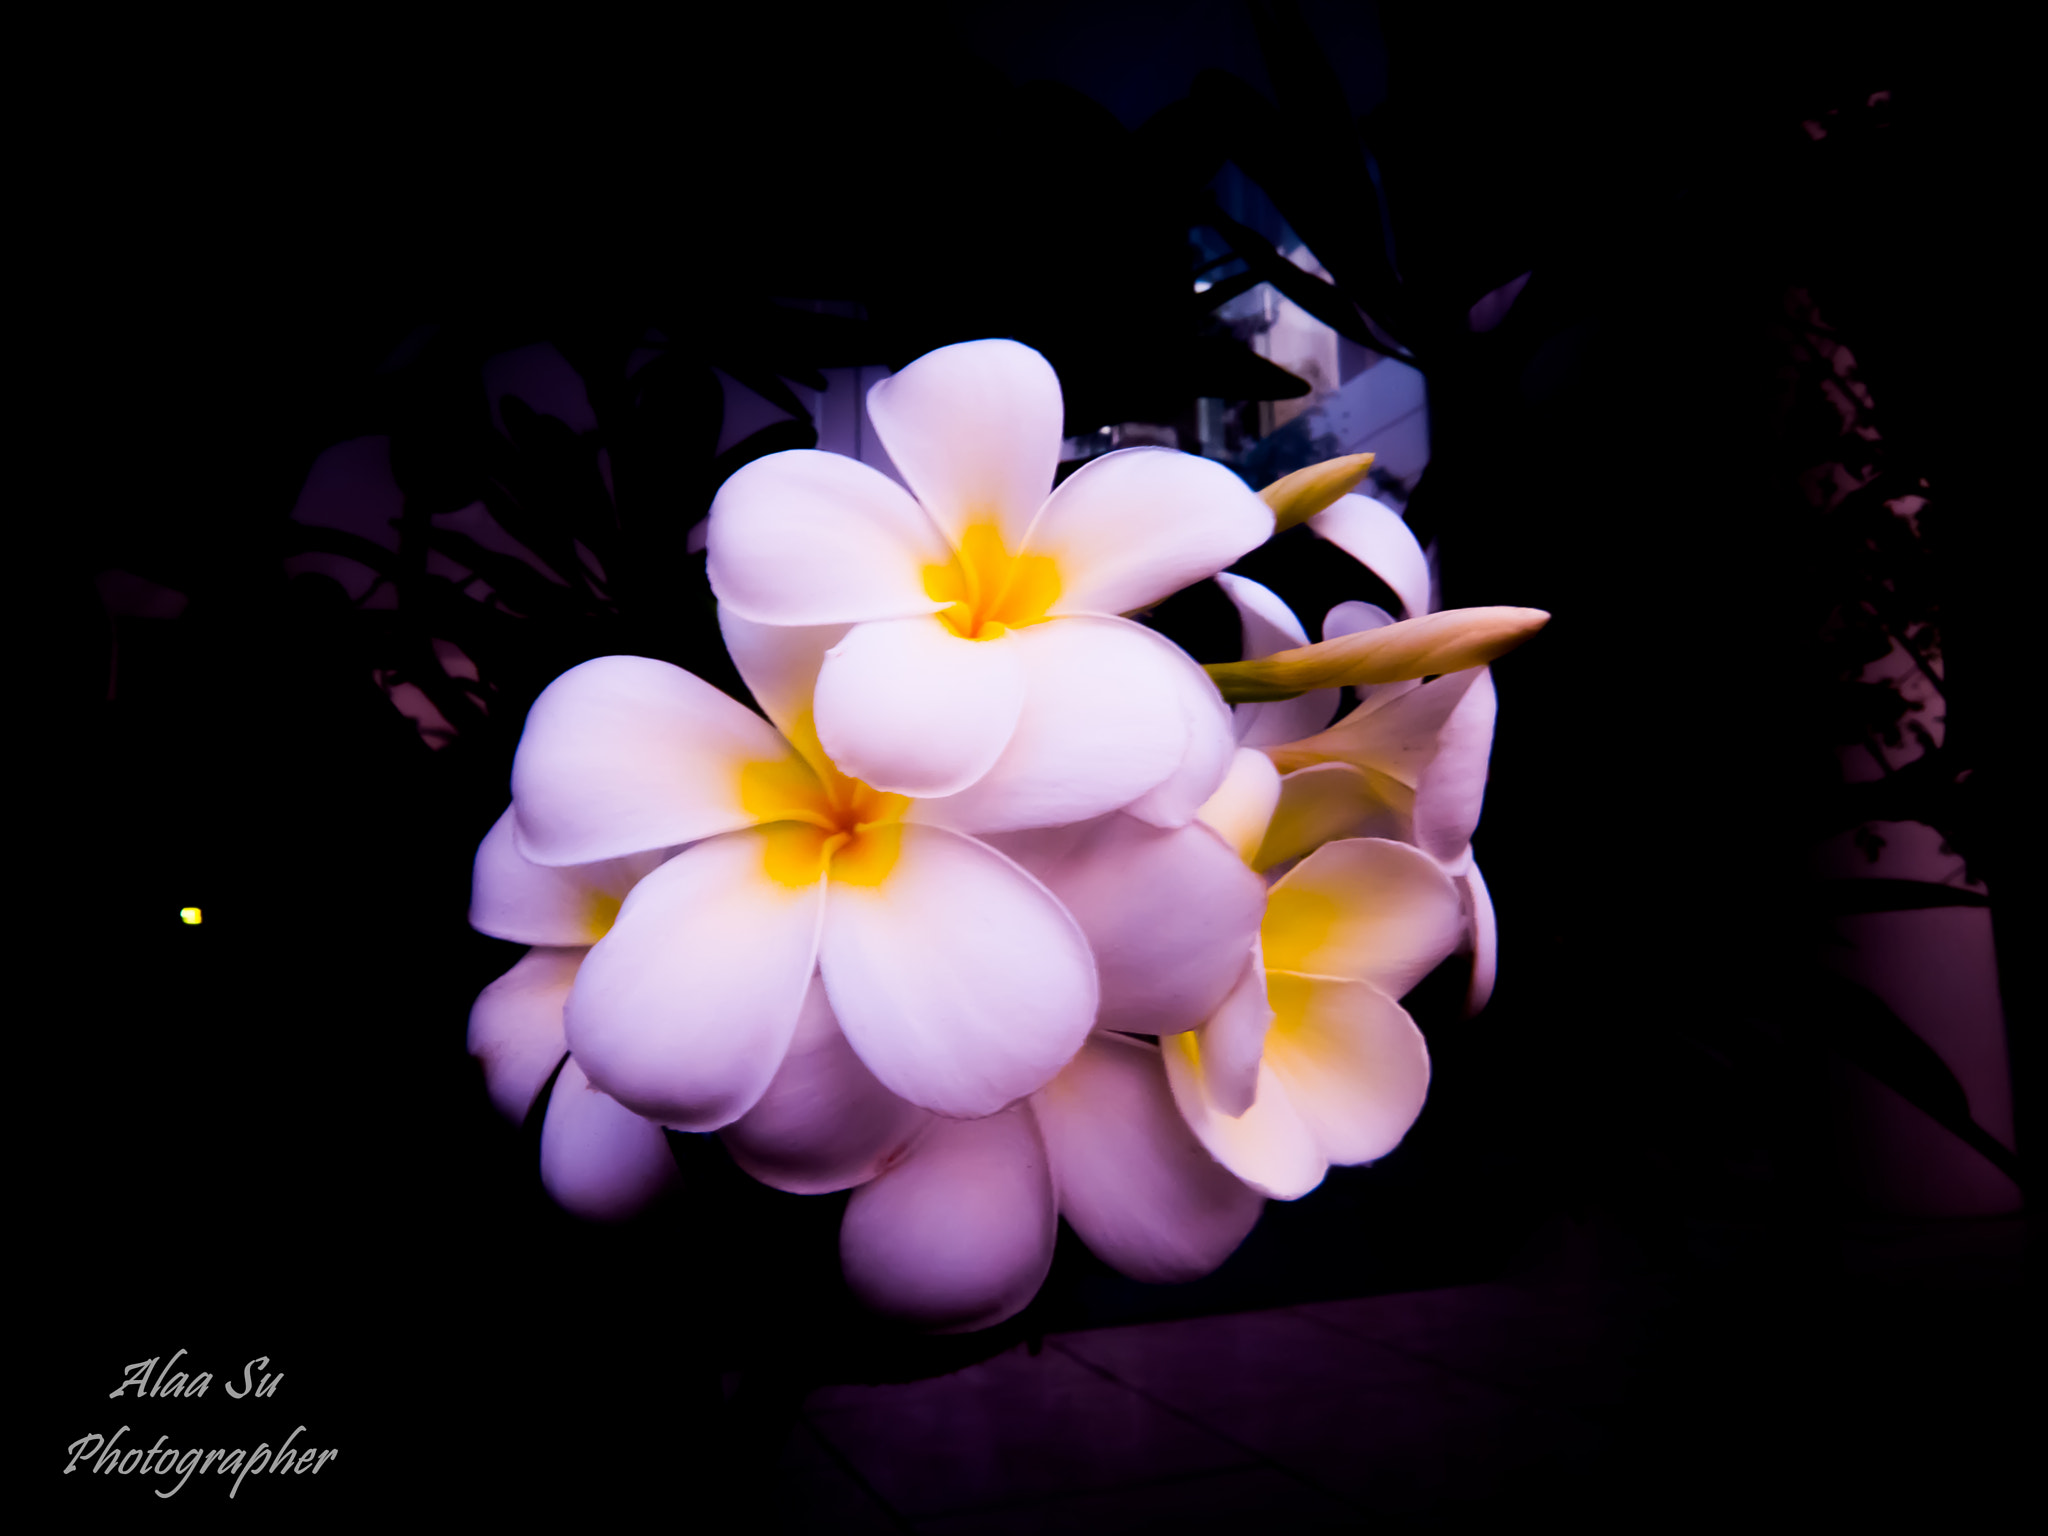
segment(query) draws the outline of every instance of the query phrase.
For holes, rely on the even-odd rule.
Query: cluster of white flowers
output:
[[[1108,1264],[1144,1281],[1190,1279],[1217,1267],[1250,1231],[1265,1198],[1298,1198],[1336,1165],[1383,1157],[1417,1119],[1429,1079],[1425,1044],[1399,999],[1461,945],[1474,951],[1474,1007],[1492,984],[1492,911],[1470,853],[1494,719],[1485,662],[1543,621],[1528,609],[1431,615],[1428,565],[1396,514],[1347,490],[1364,460],[1308,471],[1259,496],[1218,463],[1153,447],[1098,457],[1052,490],[1064,425],[1059,383],[1042,356],[1012,341],[976,341],[928,354],[872,391],[871,419],[911,491],[861,463],[820,451],[781,452],[746,465],[718,493],[708,527],[709,573],[730,655],[766,719],[669,663],[623,655],[592,660],[559,677],[532,706],[513,768],[513,801],[478,850],[471,923],[531,950],[476,1000],[468,1039],[503,1113],[522,1118],[555,1074],[540,1143],[544,1185],[568,1209],[602,1219],[637,1212],[676,1179],[663,1128],[719,1133],[736,1164],[771,1187],[804,1194],[851,1189],[840,1244],[847,1284],[875,1310],[938,1330],[984,1328],[1021,1310],[1047,1275],[1061,1217]],[[1274,534],[1277,508],[1380,573],[1408,610],[1405,622],[1356,602],[1332,611],[1318,646],[1269,590],[1221,571]],[[1244,615],[1247,661],[1206,669],[1129,615],[1216,576]],[[1340,682],[1358,687],[1361,707],[1328,730]]]

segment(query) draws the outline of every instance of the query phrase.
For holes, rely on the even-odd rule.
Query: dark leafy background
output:
[[[917,1375],[1040,1330],[1487,1278],[1556,1214],[1611,1213],[1652,1250],[1773,1299],[1672,1370],[1660,1432],[1711,1461],[1738,1370],[1767,1375],[1811,1347],[1803,1277],[1825,1273],[1839,1205],[1815,1127],[1820,1063],[1834,1051],[1901,1085],[1991,1157],[1939,1062],[1867,999],[1818,996],[1805,962],[1830,894],[1805,874],[1818,837],[1878,817],[1935,824],[1993,892],[2012,1020],[2039,994],[2014,952],[2009,904],[2032,878],[2017,801],[2017,364],[2025,333],[2000,267],[2013,140],[1969,47],[1836,14],[1613,34],[1544,14],[1473,29],[1427,8],[1216,7],[1057,15],[1013,32],[977,19],[793,21],[688,36],[501,31],[445,45],[354,30],[233,65],[205,39],[130,40],[78,77],[33,174],[50,356],[22,453],[49,473],[16,515],[56,528],[60,563],[16,567],[24,598],[55,609],[28,670],[56,684],[58,901],[33,897],[39,988],[19,1090],[33,1104],[27,1256],[53,1361],[37,1407],[48,1438],[105,1429],[122,1365],[184,1347],[217,1373],[265,1353],[290,1374],[273,1409],[346,1450],[341,1493],[369,1510],[396,1493],[508,1509],[692,1508],[748,1474],[792,1396],[813,1380]],[[469,1000],[515,953],[465,929],[468,859],[500,808],[524,706],[563,667],[614,650],[666,656],[732,688],[686,531],[742,458],[811,441],[799,419],[719,455],[716,367],[763,393],[985,334],[1030,341],[1061,370],[1072,431],[1182,419],[1197,395],[1256,402],[1302,391],[1212,321],[1214,304],[1263,277],[1357,344],[1413,360],[1429,377],[1433,457],[1409,516],[1442,549],[1446,602],[1543,606],[1551,629],[1498,668],[1502,716],[1480,853],[1503,918],[1503,980],[1488,1014],[1461,1022],[1444,976],[1418,1001],[1437,1069],[1429,1113],[1396,1155],[1267,1214],[1245,1250],[1212,1280],[1170,1292],[1123,1283],[1069,1243],[1040,1304],[995,1338],[941,1346],[892,1338],[852,1316],[833,1276],[834,1203],[779,1197],[734,1178],[708,1140],[678,1144],[691,1193],[666,1219],[606,1232],[563,1219],[538,1191],[533,1137],[497,1123],[461,1043]],[[1940,765],[1846,795],[1832,765],[1842,731],[1900,729],[1889,702],[1839,703],[1860,652],[1842,608],[1887,524],[1814,518],[1796,488],[1816,439],[1788,417],[1784,293],[1797,287],[1858,347],[1895,473],[1927,477],[1949,721]],[[388,432],[404,504],[398,553],[366,550],[403,595],[379,612],[283,562],[326,539],[286,516],[320,450]],[[554,343],[589,386],[595,437],[508,401],[499,433],[477,380],[483,358],[540,340]],[[1227,159],[1318,256],[1330,282],[1300,272],[1210,190]],[[477,498],[564,580],[552,585],[432,522]],[[115,567],[189,596],[175,620],[110,616],[90,578]],[[185,1444],[255,1443],[220,1392],[149,1420]],[[438,752],[391,705],[372,669],[415,680],[457,732]],[[1303,535],[1242,567],[1320,607]],[[1231,638],[1194,598],[1162,616],[1202,655]],[[1472,305],[1532,269],[1504,324],[1475,332]],[[499,604],[429,573],[430,549],[484,575]],[[469,689],[435,663],[431,640],[455,637],[480,671]],[[2025,1136],[2033,1046],[2015,1026],[2012,1054]],[[660,356],[627,378],[626,356],[653,332]]]

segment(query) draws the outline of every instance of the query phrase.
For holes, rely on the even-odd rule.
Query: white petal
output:
[[[854,1050],[884,1085],[899,1096],[943,1116],[966,1117],[992,1113],[1042,1086],[1077,1051],[1096,1015],[1097,988],[1094,964],[1081,929],[1044,886],[994,849],[941,828],[905,825],[896,862],[878,885],[831,882],[818,961],[832,1008]]]
[[[614,655],[587,662],[558,677],[537,699],[528,715],[511,773],[520,853],[547,865],[582,864],[678,845],[759,821],[742,801],[742,773],[750,763],[780,763],[795,756],[769,723],[686,671],[660,661]]]
[[[1257,1220],[1264,1198],[1222,1168],[1193,1134],[1175,1107],[1158,1046],[1099,1033],[1032,1102],[1050,1162],[1061,1215],[1095,1254],[1123,1274],[1150,1283],[1184,1282],[1211,1272],[1238,1247]]]
[[[1255,1100],[1267,1034],[1274,1015],[1268,999],[1262,946],[1254,939],[1230,991],[1200,1030],[1194,1060],[1204,1099],[1216,1112],[1232,1117],[1243,1115]]]
[[[543,1126],[540,1156],[542,1183],[551,1196],[572,1213],[592,1220],[617,1221],[638,1213],[681,1182],[662,1127],[637,1115],[594,1087],[572,1057],[556,1080]]]
[[[1282,971],[1368,982],[1397,999],[1460,946],[1465,924],[1457,892],[1436,861],[1410,846],[1379,839],[1353,839],[1326,844],[1297,865],[1271,891],[1261,935],[1268,973]]]
[[[475,861],[469,922],[479,932],[518,943],[586,948],[604,936],[628,890],[674,851],[659,849],[586,865],[546,866],[533,863],[517,851],[514,812],[508,807],[484,838]]]
[[[516,1123],[523,1121],[540,1089],[568,1049],[563,1028],[563,1008],[585,952],[582,948],[534,948],[480,993],[469,1015],[467,1049],[482,1065],[491,1100],[500,1113]]]
[[[823,882],[798,888],[783,885],[766,872],[767,835],[752,830],[707,841],[678,855],[634,887],[608,937],[590,951],[570,997],[565,1021],[569,1045],[594,1082],[636,1112],[679,1130],[709,1130],[732,1123],[761,1099],[788,1049],[812,973],[823,894]]]
[[[1172,679],[1188,738],[1179,764],[1167,778],[1125,807],[1130,814],[1163,827],[1181,826],[1194,818],[1223,782],[1237,751],[1231,710],[1201,667],[1162,637],[1156,637],[1169,648],[1174,662]]]
[[[942,606],[925,589],[927,567],[949,567],[952,548],[913,497],[884,474],[854,459],[812,449],[766,455],[743,466],[724,482],[712,505],[707,540],[709,581],[719,601],[741,615],[765,623],[810,626],[937,612]]]
[[[1050,1270],[1058,1230],[1054,1191],[1040,1134],[1028,1108],[1019,1105],[978,1121],[938,1121],[903,1161],[856,1191],[848,1203],[840,1234],[841,1265],[849,1288],[862,1303],[878,1313],[942,1333],[990,1327],[1024,1309]]]
[[[814,698],[817,681],[826,653],[849,633],[850,625],[796,626],[766,625],[742,617],[723,604],[718,609],[719,629],[738,673],[777,731],[817,769],[828,765],[816,741]]]
[[[1469,860],[1457,879],[1469,916],[1474,971],[1468,987],[1465,1009],[1467,1016],[1475,1015],[1485,1007],[1493,992],[1497,975],[1497,932],[1495,914],[1489,891],[1476,864]]]
[[[1281,778],[1268,756],[1250,748],[1241,748],[1235,753],[1226,779],[1199,811],[1197,820],[1217,831],[1249,865],[1265,836],[1280,799]]]
[[[1196,1027],[1210,1016],[1237,979],[1238,957],[1249,950],[1265,907],[1265,884],[1208,828],[1198,824],[1167,831],[1119,814],[1080,827],[1004,836],[996,844],[1043,884],[1080,925],[1094,955],[1101,990],[1096,1028],[1143,1034],[1165,1034]]]
[[[1416,844],[1440,859],[1455,858],[1468,847],[1481,814],[1497,708],[1496,695],[1488,667],[1472,669],[1471,680],[1435,732],[1436,752],[1424,763],[1417,781],[1413,815],[1413,833]],[[1455,683],[1469,674],[1455,674],[1437,679],[1419,691],[1423,693]],[[1405,698],[1395,708],[1403,712],[1417,706]]]
[[[1430,613],[1430,572],[1424,553],[1398,512],[1373,498],[1355,494],[1346,496],[1308,521],[1311,530],[1357,559],[1391,588],[1404,606],[1404,617],[1413,618]]]
[[[1279,868],[1334,840],[1361,837],[1407,840],[1410,831],[1413,790],[1384,774],[1361,769],[1346,763],[1322,763],[1287,774],[1280,781],[1278,802],[1261,844],[1250,862],[1261,872]]]
[[[1327,1174],[1327,1159],[1321,1156],[1307,1124],[1294,1109],[1285,1090],[1268,1066],[1261,1064],[1255,1103],[1240,1116],[1226,1115],[1206,1098],[1202,1085],[1197,1031],[1174,1036],[1160,1043],[1174,1100],[1183,1118],[1212,1156],[1235,1176],[1271,1199],[1294,1200],[1316,1188]]]
[[[1062,483],[1041,510],[1028,539],[1028,553],[1054,558],[1061,583],[1054,614],[1120,614],[1142,609],[1197,581],[1215,575],[1273,535],[1274,513],[1231,470],[1213,460],[1160,448],[1136,448],[1114,451],[1089,461]]]
[[[1299,619],[1282,599],[1263,584],[1225,570],[1213,578],[1238,611],[1242,635],[1242,655],[1249,660],[1309,644],[1309,638]]]
[[[1376,988],[1362,983],[1268,973],[1268,987],[1278,1015],[1267,1041],[1267,1065],[1283,1085],[1294,1109],[1309,1126],[1322,1156],[1335,1165],[1352,1165],[1372,1161],[1392,1151],[1420,1115],[1431,1074],[1424,1039],[1404,1009]]]
[[[1393,615],[1377,605],[1357,600],[1351,600],[1334,605],[1325,616],[1320,637],[1326,641],[1387,626],[1397,621]],[[1372,697],[1383,685],[1353,684],[1353,694],[1360,704]]]
[[[1325,641],[1351,634],[1367,632],[1396,622],[1394,616],[1377,605],[1358,600],[1351,600],[1334,605],[1325,616],[1320,637]]]
[[[968,524],[994,521],[1009,549],[1017,550],[1052,486],[1064,431],[1064,407],[1056,373],[1039,353],[1013,340],[980,340],[944,347],[923,356],[869,390],[867,410],[885,449],[938,526],[956,543]]]
[[[921,802],[912,813],[917,820],[973,832],[1025,829],[1087,820],[1125,806],[1178,772],[1188,745],[1187,671],[1209,691],[1220,715],[1223,707],[1204,673],[1162,637],[1123,619],[1083,617],[1049,621],[1013,631],[997,644],[1014,644],[1026,673],[1024,702],[1008,746],[985,775],[961,793]],[[1225,765],[1217,764],[1214,778],[1194,806],[1221,780]],[[1224,758],[1228,757],[1227,715],[1223,715]]]
[[[791,1193],[812,1194],[856,1187],[902,1156],[933,1117],[884,1089],[851,1049],[831,1011],[821,981],[814,976],[787,1055],[762,1098],[747,1113],[719,1133],[736,1164],[760,1182]]]
[[[914,618],[856,625],[825,657],[816,693],[816,726],[821,746],[842,772],[886,792],[925,797],[952,796],[986,775],[1009,744],[1025,702],[1027,669],[1022,637],[1014,633],[987,640],[964,639],[933,618]]]
[[[1290,608],[1266,586],[1229,572],[1220,572],[1214,579],[1238,610],[1242,631],[1242,656],[1253,660],[1309,644],[1308,635]],[[1339,705],[1339,690],[1323,689],[1278,702],[1241,704],[1234,707],[1235,737],[1241,746],[1257,746],[1296,740],[1315,734],[1329,724]]]

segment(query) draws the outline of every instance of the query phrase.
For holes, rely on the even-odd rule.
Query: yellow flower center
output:
[[[1009,553],[994,523],[977,523],[966,527],[952,561],[923,567],[924,589],[933,600],[951,604],[936,617],[958,636],[975,640],[994,639],[1012,629],[1044,621],[1060,590],[1056,561],[1048,556]]]
[[[902,817],[911,804],[909,797],[880,791],[835,770],[821,752],[813,755],[823,772],[799,756],[744,765],[740,775],[740,803],[764,822],[766,871],[777,882],[794,887],[809,886],[828,873],[833,881],[868,886],[879,885],[895,866],[900,848]],[[800,729],[807,735],[811,731],[807,720]]]

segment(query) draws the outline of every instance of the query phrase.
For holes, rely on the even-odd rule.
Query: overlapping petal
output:
[[[756,622],[808,626],[935,613],[942,607],[925,589],[925,569],[950,563],[951,547],[919,502],[887,476],[855,459],[815,450],[792,450],[752,460],[726,479],[713,502],[707,535],[707,573],[719,602]]]
[[[1311,531],[1342,549],[1380,577],[1402,602],[1407,619],[1433,612],[1431,576],[1424,552],[1398,511],[1373,498],[1352,493],[1307,521]]]
[[[1495,913],[1489,890],[1476,864],[1468,855],[1456,878],[1467,911],[1473,952],[1473,972],[1468,988],[1465,1009],[1468,1016],[1476,1014],[1485,1007],[1493,992],[1497,975],[1497,927]]]
[[[1199,811],[1199,820],[1215,830],[1250,865],[1276,813],[1282,789],[1280,776],[1269,758],[1253,748],[1238,748],[1224,781]]]
[[[1266,969],[1368,982],[1397,999],[1459,946],[1464,915],[1450,879],[1432,858],[1406,845],[1378,839],[1355,839],[1331,843],[1309,855],[1272,889],[1262,930]]]
[[[813,978],[788,1051],[761,1100],[719,1134],[737,1165],[760,1182],[791,1193],[811,1194],[851,1188],[866,1182],[902,1156],[930,1124],[931,1115],[886,1090],[852,1050],[833,1015],[821,980]]]
[[[1237,609],[1242,629],[1242,655],[1247,658],[1257,658],[1307,645],[1310,641],[1298,618],[1276,594],[1259,583],[1226,571],[1214,579]],[[1239,745],[1253,747],[1295,740],[1313,734],[1328,725],[1339,704],[1339,689],[1322,689],[1275,702],[1238,704],[1232,708]]]
[[[1064,429],[1064,406],[1057,375],[1041,354],[1015,341],[994,339],[955,344],[924,355],[868,391],[868,412],[885,449],[934,522],[956,544],[969,524],[994,521],[1009,549],[1018,550],[1055,477]]]
[[[1260,871],[1274,870],[1336,839],[1356,837],[1406,840],[1412,827],[1413,790],[1382,773],[1343,763],[1323,763],[1301,769],[1282,777],[1276,807],[1250,863]]]
[[[1409,1015],[1393,998],[1366,983],[1268,973],[1268,992],[1276,1015],[1266,1043],[1266,1065],[1284,1087],[1289,1105],[1308,1127],[1322,1157],[1332,1164],[1353,1165],[1382,1158],[1398,1144],[1421,1114],[1431,1073],[1425,1042]]]
[[[824,896],[823,883],[791,888],[766,874],[769,834],[747,831],[705,841],[668,861],[633,888],[608,936],[590,951],[569,999],[565,1023],[569,1045],[593,1081],[632,1110],[679,1130],[709,1130],[729,1124],[759,1102],[787,1051],[812,973]]]
[[[1086,617],[1030,626],[1005,637],[1025,664],[1026,693],[1013,735],[989,772],[961,793],[920,801],[911,815],[918,820],[970,832],[1006,831],[1084,821],[1125,806],[1183,771],[1190,753],[1190,706],[1184,694],[1197,685],[1209,692],[1215,715],[1223,708],[1197,667],[1164,638],[1123,619]],[[1223,774],[1225,763],[1217,762],[1211,784],[1179,820],[1187,821]],[[1230,749],[1226,715],[1221,743],[1226,761]]]
[[[563,1208],[591,1220],[619,1221],[638,1213],[666,1192],[681,1185],[662,1127],[635,1114],[593,1085],[573,1058],[564,1063],[551,1095],[541,1137],[540,1166],[543,1186]]]
[[[1266,1038],[1274,1015],[1267,995],[1262,945],[1255,939],[1227,996],[1197,1033],[1197,1050],[1186,1057],[1200,1081],[1202,1099],[1221,1114],[1240,1116],[1254,1103]]]
[[[745,619],[726,606],[718,606],[718,624],[731,659],[754,699],[783,738],[821,774],[831,767],[817,740],[814,713],[816,683],[826,655],[850,631],[851,625],[797,626],[766,625]]]
[[[1188,1280],[1213,1271],[1248,1235],[1264,1203],[1260,1195],[1223,1169],[1201,1145],[1175,1107],[1158,1046],[1111,1035],[1095,1035],[1058,1077],[1031,1100],[1050,1162],[1059,1212],[1097,1256],[1131,1278],[1154,1283]]]
[[[1094,962],[1081,928],[1039,881],[986,844],[937,827],[905,825],[893,868],[875,886],[833,881],[824,918],[818,961],[832,1008],[855,1052],[888,1090],[938,1114],[957,1117],[986,1116],[1042,1086],[1075,1053],[1095,1018],[1098,996]]]
[[[1329,1160],[1320,1153],[1310,1128],[1289,1102],[1286,1091],[1267,1062],[1260,1062],[1255,1101],[1239,1115],[1228,1112],[1208,1098],[1200,1065],[1199,1032],[1189,1032],[1160,1043],[1175,1103],[1186,1123],[1215,1159],[1243,1182],[1270,1198],[1294,1200],[1314,1189],[1325,1177]]]
[[[926,617],[856,625],[825,656],[816,682],[815,727],[824,750],[841,771],[885,792],[925,797],[954,795],[981,779],[1013,743],[1026,696],[1028,666],[1047,649],[1032,642],[1027,631],[981,640],[964,639]]]
[[[525,1119],[539,1091],[568,1049],[563,1026],[563,1009],[585,952],[580,948],[535,947],[482,991],[471,1008],[466,1049],[481,1063],[491,1101],[501,1114],[516,1123]]]
[[[901,1162],[853,1193],[841,1225],[840,1260],[848,1287],[866,1306],[879,1313],[938,1332],[960,1332],[991,1326],[1023,1310],[1049,1273],[1056,1238],[1057,1208],[1045,1148],[1030,1109],[1020,1104],[978,1120],[939,1120]]]
[[[508,807],[482,840],[475,861],[469,922],[477,931],[508,941],[533,945],[587,947],[605,935],[624,897],[637,881],[666,859],[673,850],[659,849],[587,865],[549,866],[535,864],[518,851],[514,812]]]
[[[1198,824],[1163,830],[1125,815],[1111,815],[1080,827],[998,837],[995,844],[1043,883],[1080,926],[1093,953],[1099,981],[1098,1029],[1157,1035],[1195,1028],[1214,1012],[1237,978],[1241,957],[1254,939],[1265,907],[1265,886],[1209,827]]]
[[[743,802],[743,772],[749,764],[795,761],[794,752],[766,721],[691,674],[666,663],[642,657],[612,656],[588,661],[557,678],[533,703],[514,761],[512,777],[519,852],[544,865],[585,864],[672,846],[756,823],[761,817]]]
[[[1192,659],[1159,636],[1152,639],[1169,653],[1172,692],[1186,730],[1186,745],[1179,763],[1165,779],[1125,807],[1128,813],[1160,827],[1178,827],[1195,818],[1228,775],[1236,749],[1230,710],[1204,672]]]
[[[1272,535],[1273,512],[1229,469],[1214,461],[1161,448],[1122,449],[1090,460],[1063,482],[1041,509],[1027,542],[1030,554],[1054,558],[1060,573],[1060,593],[1051,610],[1055,615],[1126,613],[1148,607],[1181,588],[1221,571]]]

